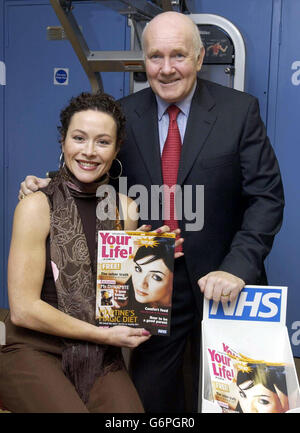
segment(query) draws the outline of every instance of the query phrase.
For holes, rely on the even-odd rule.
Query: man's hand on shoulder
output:
[[[50,178],[39,178],[35,176],[31,175],[30,175],[25,178],[25,180],[21,183],[18,197],[20,201],[25,196],[47,186],[51,180]]]
[[[224,302],[231,302],[235,300],[238,295],[245,285],[245,282],[240,278],[234,275],[227,272],[221,271],[215,271],[209,273],[198,280],[198,284],[201,291],[207,299],[211,299],[217,302],[219,301]]]

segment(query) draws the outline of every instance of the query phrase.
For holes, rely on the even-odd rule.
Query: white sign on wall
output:
[[[69,68],[54,68],[54,85],[68,85],[69,83]]]

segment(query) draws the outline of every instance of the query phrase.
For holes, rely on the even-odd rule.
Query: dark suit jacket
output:
[[[274,237],[281,225],[284,205],[283,189],[278,164],[261,119],[257,99],[247,94],[203,80],[198,80],[197,87],[193,98],[183,144],[177,183],[182,186],[194,185],[192,200],[195,205],[195,185],[204,185],[204,220],[203,229],[196,231],[186,231],[186,220],[179,221],[184,240],[184,252],[190,278],[196,294],[200,296],[197,280],[209,272],[216,270],[224,270],[241,278],[248,284],[266,284],[263,262],[272,247]],[[127,119],[127,136],[119,155],[123,165],[123,176],[127,176],[128,189],[134,184],[144,185],[149,192],[152,185],[162,185],[161,160],[159,146],[156,97],[150,87],[120,100]],[[149,205],[149,216],[143,219],[141,223],[152,223],[153,228],[158,227],[163,221],[151,221],[151,209]]]

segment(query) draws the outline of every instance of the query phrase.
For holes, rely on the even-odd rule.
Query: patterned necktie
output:
[[[163,180],[166,190],[176,184],[181,151],[181,139],[177,121],[177,117],[180,111],[180,109],[175,105],[170,105],[167,110],[169,117],[169,126],[167,138],[163,148],[162,159],[162,168]],[[164,202],[164,206],[165,214],[164,223],[170,227],[170,232],[178,228],[178,222],[176,218],[175,212],[174,193],[167,193]],[[181,246],[176,248],[176,251],[182,251]]]

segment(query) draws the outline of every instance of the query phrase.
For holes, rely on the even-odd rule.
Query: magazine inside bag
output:
[[[222,310],[220,315],[221,319],[216,319],[217,314],[209,316],[209,303],[207,303],[202,324],[202,397],[201,412],[244,413],[277,413],[300,412],[300,400],[299,385],[285,321],[285,312],[286,292],[281,298],[276,294],[277,308],[271,305],[271,294],[268,298],[270,302],[266,303],[268,308],[261,309],[257,300],[262,300],[266,292],[258,285],[250,289],[246,288],[245,292],[242,297],[246,306],[245,314],[241,314],[241,308],[238,309],[238,299],[234,309],[229,310],[229,304],[225,309],[229,316],[225,319]],[[275,321],[268,321],[275,313],[279,313]],[[216,312],[216,306],[210,305],[210,312]],[[255,298],[257,302],[254,311],[253,307]],[[248,304],[244,301],[248,295]],[[258,311],[265,311],[260,316]],[[268,320],[261,321],[261,317]],[[262,294],[259,298],[256,293]]]

